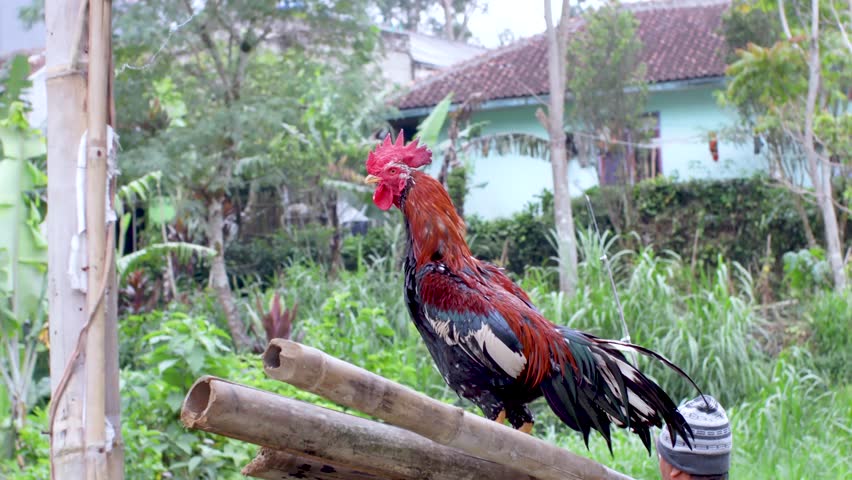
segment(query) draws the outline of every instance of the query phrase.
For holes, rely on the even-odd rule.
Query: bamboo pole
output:
[[[477,458],[438,444],[406,430],[331,410],[212,377],[201,377],[191,388],[184,401],[180,418],[186,427],[204,430],[301,456],[308,456],[337,465],[347,465],[356,470],[390,478],[417,480],[473,480],[483,478],[509,478],[519,480],[535,480],[511,468]]]
[[[67,274],[71,252],[72,239],[77,230],[75,175],[77,168],[77,152],[80,139],[86,128],[85,102],[86,92],[86,79],[78,65],[81,48],[79,36],[85,22],[85,0],[45,0],[46,53],[45,76],[48,114],[47,163],[48,178],[47,195],[50,207],[47,212],[48,244],[48,279],[51,391],[51,406],[56,418],[51,428],[51,457],[52,471],[62,472],[64,478],[75,479],[84,478],[85,468],[83,449],[83,409],[84,375],[74,375],[68,379],[64,392],[58,399],[55,395],[66,367],[76,348],[78,336],[87,319],[85,295],[71,287]]]
[[[275,450],[263,447],[252,461],[240,472],[246,476],[270,480],[292,479],[313,480],[397,480],[400,477],[382,476],[360,470],[353,467],[286,451]]]
[[[105,303],[100,296],[106,293],[100,284],[107,278],[103,271],[111,265],[105,265],[107,254],[105,215],[106,210],[107,152],[108,71],[110,63],[110,2],[106,0],[89,0],[88,42],[89,50],[87,105],[86,190],[87,276],[87,304],[91,317],[91,323],[86,340],[85,361],[86,385],[84,430],[88,479],[107,479],[106,401],[105,376],[106,325]]]
[[[275,339],[270,342],[263,359],[266,373],[271,377],[324,397],[334,402],[360,411],[419,434],[440,444],[452,447],[474,456],[512,467],[533,476],[548,480],[580,479],[603,480],[625,480],[630,478],[589,459],[558,448],[543,441],[449,405],[445,404],[341,360],[329,356],[319,350],[282,339]]]

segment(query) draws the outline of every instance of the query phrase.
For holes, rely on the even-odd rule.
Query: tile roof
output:
[[[721,15],[729,5],[729,0],[666,0],[624,5],[633,12],[639,22],[638,35],[643,43],[642,59],[646,65],[646,79],[652,83],[723,76],[725,68],[725,43],[721,31]],[[547,42],[543,33],[484,54],[437,73],[415,84],[406,92],[391,102],[400,109],[434,106],[452,90],[454,102],[462,102],[475,93],[481,93],[485,100],[525,97],[548,93],[547,62]],[[576,19],[577,28],[582,28],[580,19]]]

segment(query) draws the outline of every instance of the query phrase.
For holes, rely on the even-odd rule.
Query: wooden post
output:
[[[182,407],[181,420],[187,427],[205,430],[300,456],[308,456],[333,465],[342,465],[383,478],[406,480],[474,480],[482,478],[510,478],[514,480],[535,480],[531,477],[512,468],[470,456],[451,448],[445,447],[406,430],[331,410],[212,377],[202,377],[191,387]]]
[[[78,145],[86,127],[86,79],[79,65],[82,48],[80,36],[85,24],[85,0],[47,0],[45,4],[46,48],[46,87],[48,112],[47,165],[48,175],[47,196],[50,207],[47,213],[48,243],[48,280],[51,392],[55,394],[67,365],[75,350],[80,332],[87,319],[85,294],[71,288],[67,273],[71,256],[72,239],[77,230],[76,202],[78,193],[75,187]],[[51,400],[56,419],[52,426],[51,456],[52,472],[62,472],[62,478],[77,479],[85,478],[83,431],[84,375],[77,374],[69,377],[62,396]]]
[[[548,480],[582,479],[597,480],[624,480],[630,478],[587,458],[582,457],[525,434],[440,402],[360,368],[330,356],[316,349],[285,340],[275,339],[269,345],[264,355],[265,372],[271,377],[324,397],[334,402],[360,411],[476,457],[515,468],[530,475]]]
[[[108,161],[106,124],[108,101],[108,68],[110,64],[109,40],[110,28],[110,13],[106,0],[89,0],[88,44],[89,48],[87,111],[86,189],[87,275],[87,306],[91,316],[91,323],[86,340],[85,361],[86,384],[85,407],[85,435],[87,479],[105,479],[107,470],[106,451],[105,333],[106,325],[104,298],[105,291],[100,285],[105,280],[106,244],[106,230],[105,226],[107,166]]]

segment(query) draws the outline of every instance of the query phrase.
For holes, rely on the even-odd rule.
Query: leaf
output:
[[[418,125],[416,135],[421,142],[432,148],[436,147],[440,133],[447,118],[451,104],[452,93],[450,93],[435,106],[430,114]]]
[[[116,261],[116,266],[120,279],[123,281],[127,273],[133,271],[139,263],[155,258],[160,257],[168,253],[175,253],[181,258],[188,259],[191,255],[196,254],[205,259],[215,256],[216,252],[214,249],[205,246],[184,242],[166,242],[152,244],[144,248],[130,254],[123,256]]]
[[[149,206],[147,214],[149,219],[156,225],[166,224],[172,222],[176,216],[176,210],[171,200],[165,197],[159,197]]]
[[[205,359],[205,352],[200,349],[193,349],[186,357],[187,364],[190,371],[194,376],[198,374],[201,370],[204,365]]]
[[[376,333],[383,336],[390,337],[394,337],[395,333],[393,329],[386,325],[382,325],[377,327],[376,328]]]
[[[18,54],[8,64],[7,69],[0,78],[0,85],[4,86],[5,90],[0,98],[0,107],[4,104],[9,105],[13,102],[20,100],[23,90],[29,87],[31,83],[28,79],[30,68],[27,56]],[[7,111],[0,111],[0,116],[6,116]]]
[[[167,370],[173,366],[178,362],[178,359],[168,359],[160,362],[157,367],[160,375],[161,375]]]
[[[132,204],[138,201],[145,201],[152,192],[156,190],[162,178],[162,173],[159,171],[152,171],[120,187],[117,192],[116,199],[116,208],[119,214],[124,213],[125,204]]]
[[[188,461],[187,466],[189,472],[192,473],[200,464],[202,460],[203,459],[199,456],[194,456]]]

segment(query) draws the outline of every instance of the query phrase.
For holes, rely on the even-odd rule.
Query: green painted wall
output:
[[[719,144],[719,162],[713,162],[708,145],[708,132],[732,125],[735,120],[735,113],[723,111],[716,103],[713,94],[716,87],[701,86],[686,89],[650,92],[647,111],[660,113],[662,153],[662,171],[664,175],[681,180],[693,178],[727,178],[750,175],[757,170],[767,170],[763,158],[753,154],[751,145],[741,146],[723,142]],[[516,155],[499,156],[491,153],[487,158],[473,156],[474,172],[472,185],[485,184],[480,188],[474,188],[468,198],[465,211],[489,218],[508,216],[521,209],[545,188],[552,189],[551,166],[547,161]],[[486,121],[485,134],[512,131],[530,133],[546,138],[546,132],[535,117],[536,107],[522,106],[481,111],[474,116],[474,121]],[[593,167],[582,168],[572,159],[569,170],[572,194],[577,195],[583,190],[597,184],[597,178]],[[430,172],[437,173],[440,162],[437,158]]]

